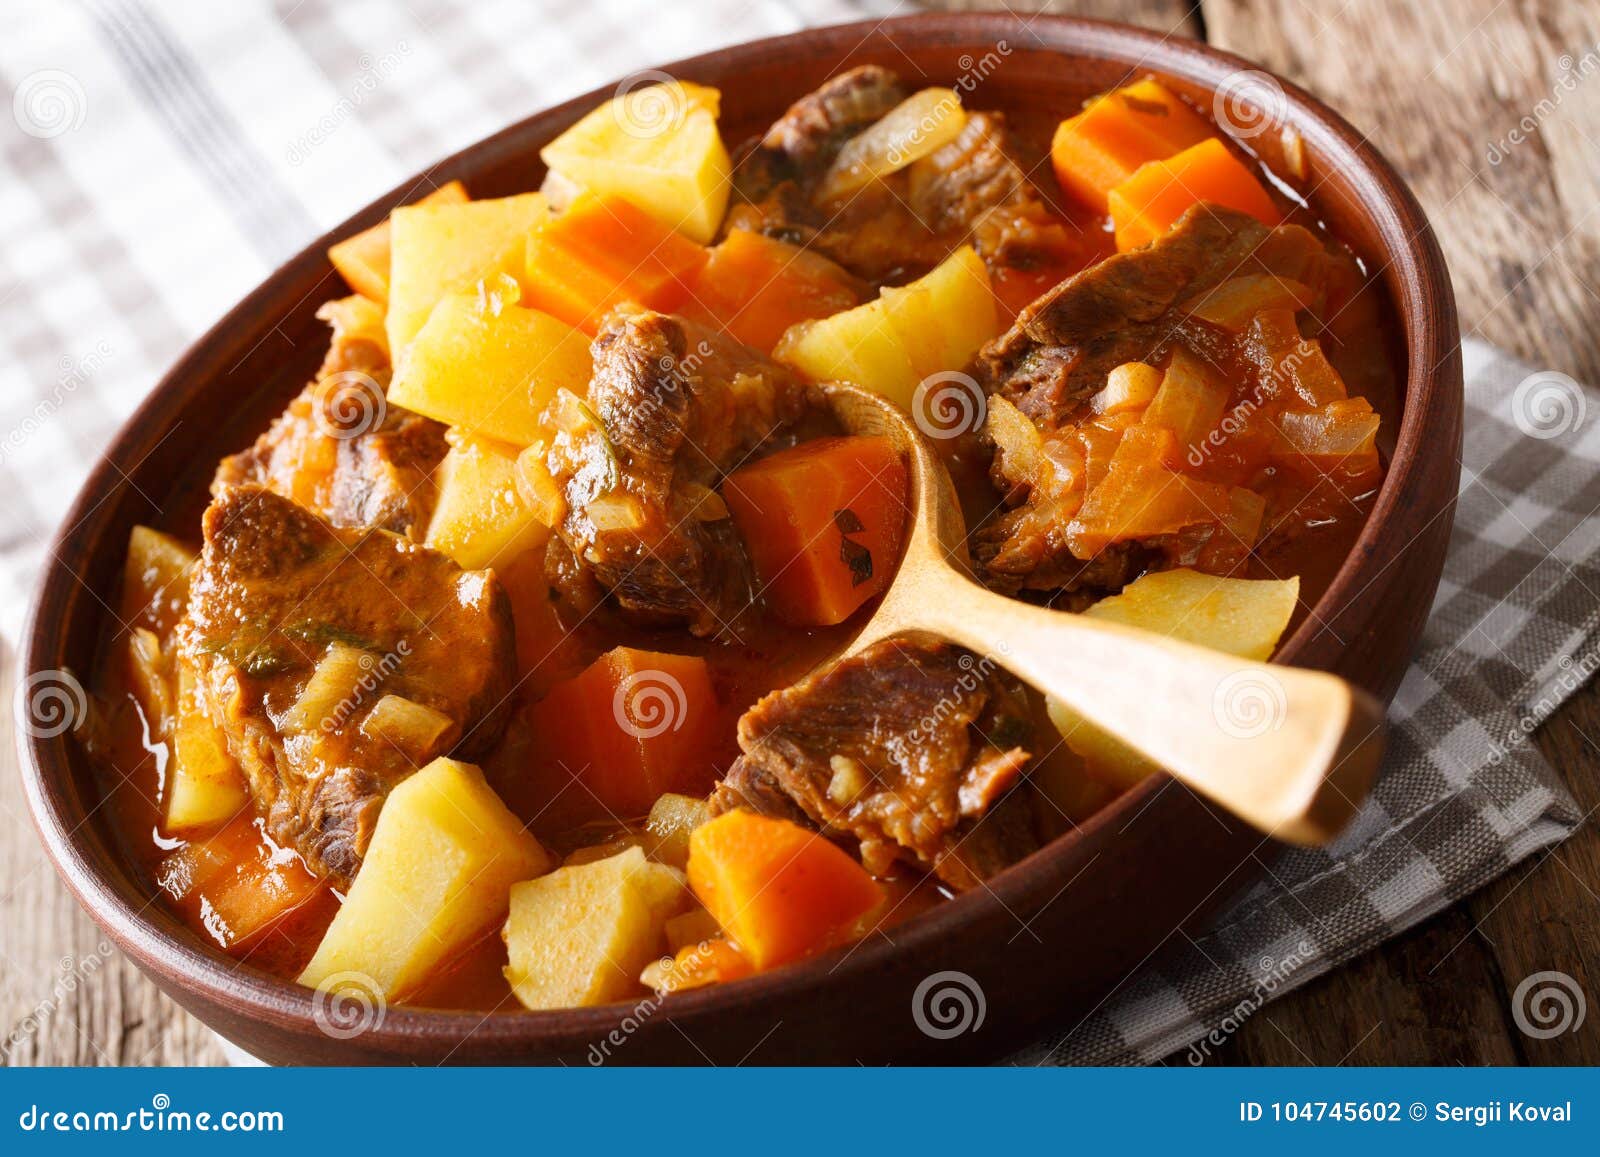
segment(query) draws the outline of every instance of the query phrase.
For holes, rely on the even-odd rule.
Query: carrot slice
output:
[[[1211,138],[1165,159],[1147,163],[1109,192],[1107,199],[1119,251],[1134,249],[1162,235],[1191,207],[1205,201],[1248,213],[1270,227],[1279,224],[1281,216],[1265,189],[1238,158],[1219,139]]]
[[[298,855],[271,842],[263,835],[255,818],[246,814],[204,839],[192,841],[167,857],[158,870],[158,881],[176,903],[197,919],[220,946],[231,951],[249,946],[264,932],[321,892],[325,884],[307,870]]]
[[[713,753],[718,706],[706,661],[702,657],[659,653],[621,646],[599,657],[579,675],[555,686],[543,700],[529,708],[528,720],[549,768],[579,781],[561,799],[562,809],[590,813],[590,818],[643,816],[665,791],[702,796],[714,785],[720,771]]]
[[[883,891],[855,859],[825,838],[788,821],[736,809],[697,827],[691,835],[687,877],[692,889],[748,962],[759,971],[823,951],[850,938],[862,918],[883,903]]]
[[[788,327],[799,322],[824,317],[856,306],[862,300],[855,280],[846,270],[820,254],[740,228],[715,247],[691,283],[685,314],[720,327],[739,341],[768,354]]]
[[[689,294],[689,285],[708,258],[708,251],[620,196],[585,195],[529,235],[523,304],[550,314],[592,336],[606,312],[625,301],[661,311],[675,309]]]
[[[387,304],[389,287],[390,259],[390,224],[387,218],[379,224],[329,247],[328,258],[354,291],[381,304]],[[419,199],[415,204],[463,203],[470,199],[465,187],[459,180],[453,180]]]
[[[898,559],[907,506],[907,476],[904,461],[888,440],[880,437],[839,437],[813,440],[762,459],[734,473],[725,482],[721,494],[743,538],[770,607],[781,620],[795,626],[823,626],[841,622],[886,587]]]
[[[1051,160],[1061,187],[1102,213],[1107,209],[1107,194],[1132,176],[1142,164],[1170,156],[1211,136],[1214,131],[1205,120],[1157,81],[1149,77],[1095,99],[1081,113],[1060,123],[1052,141]]]

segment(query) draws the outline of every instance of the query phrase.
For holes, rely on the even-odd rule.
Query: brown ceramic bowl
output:
[[[96,777],[73,736],[21,739],[21,760],[34,816],[63,879],[108,934],[163,990],[217,1031],[267,1061],[285,1063],[586,1062],[939,1062],[997,1057],[1054,1029],[1071,1029],[1181,928],[1195,925],[1259,871],[1262,839],[1159,777],[1145,782],[1083,826],[977,890],[852,950],[735,983],[678,995],[661,1004],[491,1016],[393,1007],[375,1028],[343,1041],[318,1030],[311,992],[235,963],[199,941],[141,883],[96,812]],[[1310,618],[1283,646],[1282,661],[1335,671],[1385,697],[1391,696],[1416,643],[1440,575],[1457,481],[1462,402],[1457,323],[1446,268],[1422,210],[1395,173],[1353,127],[1308,94],[1285,82],[1279,114],[1303,139],[1307,177],[1317,211],[1380,275],[1402,336],[1398,435],[1387,480],[1365,532]],[[327,341],[315,307],[342,289],[323,254],[328,241],[377,222],[418,187],[409,181],[306,249],[239,305],[179,361],[116,439],[78,497],[45,573],[26,648],[25,671],[91,670],[130,526],[165,514],[196,509],[214,460],[251,439],[314,371]],[[791,99],[845,66],[875,61],[932,84],[982,74],[972,105],[1054,118],[1136,73],[1153,72],[1208,109],[1214,92],[1251,64],[1202,45],[1122,26],[1064,18],[993,15],[923,15],[768,39],[666,66],[667,73],[720,87],[729,141],[762,129]],[[464,179],[477,196],[534,189],[543,177],[537,150],[614,90],[605,88],[528,119],[436,165],[426,180]],[[986,997],[982,1026],[946,1039],[922,1031],[912,1003],[920,983],[944,969],[964,972]],[[1281,171],[1281,137],[1274,131],[1248,143]]]

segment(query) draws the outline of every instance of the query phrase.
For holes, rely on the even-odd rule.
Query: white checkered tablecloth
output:
[[[535,4],[522,0],[411,0],[410,4],[285,0],[274,4],[87,0],[80,5],[11,0],[0,40],[0,81],[13,103],[0,117],[0,487],[0,627],[9,663],[46,542],[92,458],[185,345],[305,242],[422,166],[540,108],[652,64],[764,35],[893,11],[895,0],[697,0],[693,5],[627,0]],[[1333,849],[1290,852],[1202,938],[1176,940],[1064,1038],[1042,1043],[1021,1060],[1100,1063],[1159,1059],[1452,903],[1577,826],[1576,807],[1525,735],[1600,663],[1596,645],[1600,487],[1600,422],[1585,422],[1588,392],[1560,374],[1535,375],[1485,346],[1467,346],[1467,432],[1456,534],[1424,645],[1395,702],[1393,747],[1375,799]]]

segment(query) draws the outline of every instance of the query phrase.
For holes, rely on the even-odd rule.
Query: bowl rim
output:
[[[1206,44],[1116,22],[1047,13],[1024,18],[1008,12],[919,13],[819,27],[740,43],[662,65],[658,71],[690,77],[708,65],[737,68],[780,53],[795,40],[824,40],[842,63],[881,30],[934,44],[991,45],[1033,36],[1023,49],[1096,57],[1173,76],[1214,92],[1235,72],[1265,73],[1283,89],[1282,119],[1331,165],[1353,165],[1373,192],[1360,196],[1395,274],[1389,280],[1405,343],[1405,404],[1390,466],[1367,522],[1310,615],[1282,646],[1274,661],[1291,661],[1306,649],[1328,611],[1359,595],[1367,556],[1387,519],[1407,500],[1429,428],[1459,387],[1459,338],[1452,308],[1440,323],[1421,293],[1424,284],[1450,286],[1444,261],[1424,211],[1400,177],[1362,133],[1310,93],[1247,59]],[[309,1030],[316,1017],[316,992],[228,957],[190,933],[168,931],[124,901],[108,866],[92,859],[74,833],[93,814],[70,815],[45,784],[70,774],[64,737],[39,737],[18,725],[15,743],[29,809],[52,863],[77,900],[139,968],[164,985],[198,991],[209,1001],[241,1017],[297,1031]],[[507,145],[531,121],[570,122],[616,91],[614,82],[534,113],[422,169],[303,248],[246,295],[173,363],[98,457],[50,545],[22,637],[17,689],[51,661],[65,616],[62,589],[77,581],[66,561],[74,557],[74,532],[124,483],[118,462],[140,428],[172,412],[187,377],[207,349],[231,331],[260,324],[254,304],[308,260],[322,259],[327,245],[388,215],[389,207],[411,198],[421,179],[449,173],[480,152]],[[1014,902],[1041,878],[1057,879],[1086,837],[1145,808],[1167,779],[1159,774],[1126,792],[1082,824],[976,889],[899,925],[893,943],[879,939],[735,982],[678,993],[655,1016],[680,1021],[848,980],[894,957],[914,956],[966,921],[984,899]],[[589,1008],[482,1012],[396,1006],[360,1039],[366,1044],[463,1045],[468,1041],[532,1045],[544,1039],[600,1039],[615,1026],[622,1004]]]

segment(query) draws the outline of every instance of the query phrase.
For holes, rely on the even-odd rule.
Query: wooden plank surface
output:
[[[1600,313],[1600,76],[1565,91],[1559,78],[1599,50],[1600,0],[1339,0],[1204,0],[1058,0],[1006,5],[1129,20],[1175,35],[1199,36],[1254,59],[1326,98],[1372,138],[1412,183],[1434,221],[1452,268],[1465,331],[1479,334],[1542,366],[1600,382],[1600,344],[1591,339]],[[1538,1041],[1515,1029],[1509,996],[1521,979],[1544,969],[1562,969],[1600,1002],[1600,832],[1589,824],[1578,835],[1420,927],[1256,1013],[1216,1056],[1223,1063],[1600,1063],[1600,1009],[1592,1009],[1584,1031]],[[14,769],[6,766],[0,784],[0,1008],[8,1032],[0,1062],[12,1064],[212,1064],[222,1059],[214,1039],[113,952],[59,884],[30,828]],[[1586,812],[1600,803],[1600,691],[1582,690],[1535,738],[1540,748],[1564,774]],[[1524,116],[1536,118],[1536,130],[1495,165],[1488,158]],[[0,760],[10,761],[10,711],[0,713]],[[15,665],[7,654],[0,689],[9,704]],[[954,0],[943,7],[1000,7],[1000,3]]]

